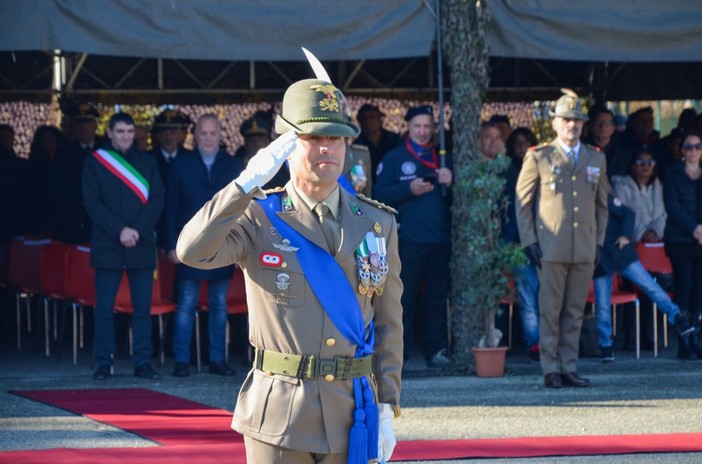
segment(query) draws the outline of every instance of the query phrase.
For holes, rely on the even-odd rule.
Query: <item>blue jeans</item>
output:
[[[192,336],[195,313],[198,305],[201,281],[183,279],[178,282],[178,302],[176,310],[173,343],[175,361],[188,363],[190,359],[190,344]],[[210,363],[224,361],[225,357],[227,310],[226,297],[230,279],[222,280],[208,280],[208,318],[209,352]]]
[[[680,312],[679,307],[673,302],[669,296],[655,281],[638,259],[617,273],[619,275],[628,279],[644,292],[658,307],[661,311],[666,314],[670,323],[674,324],[675,318]],[[610,305],[613,282],[612,275],[599,277],[594,279],[595,307],[596,324],[598,331],[598,342],[600,347],[612,347],[612,319]]]
[[[529,349],[539,344],[539,313],[538,302],[539,284],[538,275],[535,267],[531,263],[521,267],[517,267],[512,270],[515,284],[523,337],[525,345]]]

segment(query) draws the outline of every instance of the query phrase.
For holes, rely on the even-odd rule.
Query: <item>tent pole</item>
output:
[[[437,81],[438,95],[439,117],[439,160],[441,169],[446,167],[445,129],[444,124],[444,105],[443,72],[442,48],[441,39],[441,12],[440,8],[441,4],[441,0],[436,0],[436,34],[438,83]],[[446,186],[442,184],[442,195],[446,196]]]

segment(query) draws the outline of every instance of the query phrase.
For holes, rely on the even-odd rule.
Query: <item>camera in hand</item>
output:
[[[422,175],[422,179],[426,182],[433,183],[437,180],[437,173],[433,171],[429,171],[431,172],[427,172]]]

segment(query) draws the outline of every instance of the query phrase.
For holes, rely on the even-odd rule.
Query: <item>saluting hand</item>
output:
[[[261,187],[271,180],[280,169],[283,164],[294,151],[297,146],[298,135],[292,130],[280,136],[266,147],[259,150],[249,161],[245,169],[235,181],[243,190],[247,194],[251,193],[256,187]]]

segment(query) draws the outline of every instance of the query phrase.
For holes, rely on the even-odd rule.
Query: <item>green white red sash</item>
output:
[[[112,173],[134,192],[143,204],[147,203],[149,195],[150,184],[131,164],[116,152],[111,150],[99,149],[93,152],[93,156],[107,169]]]

